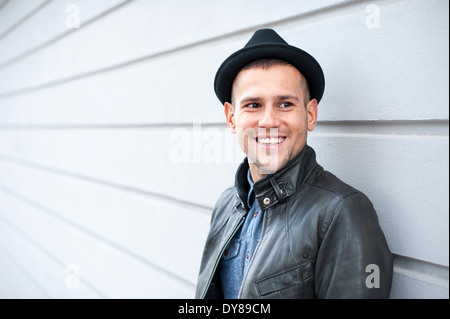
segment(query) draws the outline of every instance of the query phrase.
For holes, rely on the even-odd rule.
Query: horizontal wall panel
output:
[[[197,41],[203,37],[210,37],[216,33],[235,29],[253,24],[259,24],[266,20],[283,18],[302,13],[345,2],[337,0],[325,0],[301,3],[291,0],[284,0],[275,5],[271,3],[230,1],[226,3],[227,10],[223,10],[225,3],[212,2],[203,0],[188,4],[181,0],[168,2],[161,0],[157,1],[135,0],[131,8],[118,13],[108,21],[110,29],[116,30],[118,25],[127,29],[117,34],[117,43],[115,49],[110,53],[125,55],[121,58],[125,60],[148,53],[147,48],[154,48],[154,44],[174,46],[185,41]],[[99,29],[90,30],[91,19],[117,5],[133,2],[133,0],[60,0],[50,2],[44,9],[39,11],[21,24],[21,26],[0,43],[0,64],[14,57],[27,50],[35,48],[69,31],[85,31],[89,33],[95,33]],[[17,10],[27,11],[31,7],[24,5],[24,1],[15,0],[8,11],[1,18],[13,17],[20,16],[19,12],[11,12],[12,6]],[[79,29],[71,29],[73,13],[69,4],[77,7],[79,15]],[[133,41],[131,48],[136,51],[125,50],[119,45],[125,41],[129,43]],[[251,11],[253,12],[243,20],[240,14]],[[175,30],[186,30],[187,36],[183,36]],[[225,18],[228,24],[220,24]],[[203,19],[195,19],[199,14]],[[206,24],[212,28],[202,28]],[[23,37],[27,37],[27,41],[23,41]],[[128,35],[134,35],[131,40]],[[230,15],[231,10],[236,14]],[[106,23],[101,20],[97,23]]]
[[[363,135],[339,134],[322,134],[318,131],[310,136],[309,143],[316,149],[318,162],[326,169],[330,171],[346,182],[365,193],[372,201],[380,219],[380,223],[387,237],[391,250],[398,254],[448,266],[449,218],[449,196],[448,137],[433,137],[408,135],[392,136],[372,134]]]
[[[224,134],[225,129],[198,126],[200,127],[183,127],[147,129],[132,129],[118,130],[112,129],[7,131],[2,131],[0,135],[0,154],[26,160],[65,172],[124,186],[143,190],[203,206],[212,207],[223,190],[234,183],[234,172],[244,156],[231,134]]]
[[[183,51],[155,58],[145,62],[60,85],[4,99],[0,98],[0,123],[73,124],[109,124],[186,123],[194,119],[209,122],[224,121],[223,110],[213,91],[214,73],[220,62],[215,58],[220,53],[225,59],[223,44],[211,47],[194,48],[185,52]]]
[[[393,280],[390,298],[393,299],[449,299],[449,288],[435,285],[436,284],[431,284],[425,281],[418,280],[409,276],[403,274],[395,273]]]
[[[390,295],[394,298],[448,298],[449,294],[449,271],[448,267],[431,264],[425,261],[414,260],[403,256],[396,255],[394,261],[394,267],[395,275],[393,281],[392,294]]]
[[[448,184],[448,136],[433,136],[331,133],[318,130],[310,135],[310,144],[316,149],[319,163],[342,179],[364,192],[371,198],[379,214],[382,225],[389,239],[392,250],[399,254],[443,265],[448,264]],[[3,159],[7,161],[26,160],[25,165],[42,164],[41,169],[55,168],[64,174],[77,174],[86,179],[91,178],[150,192],[211,208],[222,191],[234,182],[234,175],[238,162],[226,163],[227,157],[210,157],[220,161],[206,164],[205,158],[192,147],[188,153],[190,157],[187,163],[173,161],[184,159],[173,155],[180,146],[180,139],[171,140],[171,129],[145,130],[131,130],[55,130],[5,131],[0,134],[0,143]],[[208,154],[207,150],[214,152],[212,141],[220,143],[226,139],[218,137],[198,142],[199,148],[203,147],[203,154]],[[223,144],[224,149],[234,146]]]
[[[7,163],[0,162],[0,170],[2,179],[1,183],[8,187],[3,191],[15,193],[19,199],[23,196],[24,200],[46,208],[49,215],[96,236],[121,249],[146,261],[150,264],[194,285],[197,279],[202,252],[209,227],[210,211],[203,208],[188,208],[179,203],[165,200],[160,200],[156,197],[85,181],[71,177]]]
[[[72,75],[106,67],[195,42],[216,37],[222,34],[284,18],[317,9],[332,4],[346,1],[326,0],[318,1],[308,4],[294,5],[295,1],[289,0],[282,1],[275,5],[269,2],[262,2],[254,0],[244,2],[236,0],[227,2],[225,11],[225,4],[204,0],[194,6],[190,3],[180,0],[169,3],[165,1],[142,1],[135,1],[110,15],[105,17],[97,23],[80,28],[69,37],[65,38],[46,49],[40,51],[17,64],[3,70],[0,76],[1,92],[17,89],[21,87],[39,84]],[[3,83],[4,76],[14,73],[18,70],[22,70],[21,74]],[[30,77],[23,77],[26,73],[32,73]],[[232,16],[229,12],[236,12]],[[33,67],[27,70],[27,66]]]
[[[0,291],[6,294],[6,298],[17,298],[17,296],[28,299],[37,299],[48,298],[48,296],[42,288],[37,285],[35,281],[31,280],[28,274],[22,269],[18,267],[17,263],[13,260],[8,252],[4,250],[3,244],[0,248],[0,268],[1,272],[0,283],[1,286]],[[0,229],[3,233],[0,233],[2,244],[4,239],[2,225],[0,220]]]
[[[10,0],[0,0],[0,13],[1,11],[4,7],[9,1]]]
[[[319,120],[381,120],[404,119],[449,119],[449,95],[441,92],[448,92],[449,80],[449,2],[441,0],[423,1],[417,0],[392,3],[380,2],[376,4],[369,2],[362,4],[364,11],[340,16],[332,16],[318,26],[313,25],[287,30],[285,39],[289,42],[301,44],[320,61],[326,77],[325,93],[319,107]],[[378,26],[371,27],[371,18],[378,13]]]
[[[199,120],[206,122],[224,122],[223,110],[213,91],[214,73],[220,63],[216,57],[219,53],[225,59],[225,52],[232,52],[233,48],[223,43],[217,46],[196,48],[173,53],[109,72],[96,75],[21,95],[0,99],[0,123],[63,124],[135,124],[184,123]]]
[[[1,38],[5,37],[10,30],[14,30],[17,26],[21,25],[28,17],[33,15],[36,11],[48,2],[48,0],[10,0],[6,0],[6,4],[2,1],[0,1],[0,36]]]
[[[9,284],[3,277],[7,277],[5,275],[1,275],[3,276],[0,276],[0,298],[3,299],[16,299],[17,297],[16,293],[14,291]]]
[[[78,31],[77,24],[81,27],[87,22],[103,13],[113,7],[126,2],[125,0],[110,0],[106,1],[92,0],[58,0],[56,1],[50,1],[47,5],[27,19],[18,27],[1,39],[0,44],[0,68],[6,63],[16,58],[29,51],[39,47],[54,40],[64,35],[68,36],[72,32]],[[30,0],[25,1],[28,5],[24,5],[24,1],[11,1],[18,10],[23,10],[29,7]],[[2,17],[0,11],[0,22]],[[10,15],[13,17],[18,15]]]
[[[7,260],[10,262],[16,271],[20,270],[24,275],[23,284],[26,285],[16,295],[23,299],[27,293],[33,293],[30,298],[89,298],[99,298],[100,296],[83,282],[75,287],[75,283],[70,276],[75,275],[68,272],[67,265],[63,265],[53,259],[38,247],[27,241],[26,234],[21,233],[3,218],[5,214],[5,210],[10,208],[8,205],[9,199],[5,197],[3,193],[0,193],[2,204],[0,215],[0,242],[7,245],[0,244],[0,250],[4,252]],[[10,277],[6,277],[7,285],[16,289],[22,282]],[[1,265],[2,274],[11,272],[6,267],[7,263],[2,262]]]
[[[42,209],[1,192],[2,202],[10,208],[2,213],[4,219],[13,224],[51,255],[56,256],[65,265],[76,265],[82,278],[106,298],[188,298],[193,297],[194,287],[156,270],[135,257],[65,222],[50,215]]]
[[[314,55],[323,66],[326,78],[326,89],[324,97],[319,106],[319,120],[325,121],[344,120],[397,120],[448,119],[448,95],[442,94],[448,87],[448,32],[445,6],[449,5],[444,1],[432,1],[432,5],[419,1],[399,2],[389,6],[380,6],[381,24],[379,29],[368,29],[365,23],[368,14],[363,4],[356,5],[339,14],[326,12],[320,15],[273,25],[288,42],[298,45]],[[199,119],[205,122],[217,123],[223,120],[223,111],[213,91],[214,75],[221,62],[230,54],[244,45],[251,35],[252,30],[178,51],[171,51],[144,61],[99,74],[95,74],[17,95],[0,96],[0,123],[71,124],[138,123],[184,123]],[[44,51],[3,70],[0,75],[1,91],[7,91],[42,84],[79,73],[82,68],[76,63],[57,59],[38,57],[51,51]],[[442,30],[433,37],[427,36],[432,30]],[[426,86],[429,94],[422,94],[419,88]],[[15,80],[28,82],[14,87]],[[132,9],[131,3],[121,10]],[[65,49],[63,56],[68,56],[69,49]],[[417,24],[426,19],[428,24]],[[352,42],[351,51],[347,46]],[[85,70],[95,71],[94,67]],[[56,61],[64,66],[58,67]]]

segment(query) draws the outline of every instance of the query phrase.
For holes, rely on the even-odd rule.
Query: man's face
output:
[[[305,106],[305,98],[302,83],[304,79],[296,68],[289,65],[276,65],[265,69],[257,67],[243,70],[237,75],[233,84],[233,105],[225,102],[225,113],[229,127],[237,136],[239,144],[248,157],[252,177],[255,182],[267,174],[273,173],[284,166],[301,151],[306,142],[307,130],[313,131],[317,117],[317,102],[314,98]]]

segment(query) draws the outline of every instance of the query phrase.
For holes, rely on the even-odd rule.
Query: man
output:
[[[393,260],[372,204],[365,195],[340,180],[317,164],[314,150],[306,144],[307,132],[314,129],[317,120],[318,104],[324,92],[324,77],[321,67],[314,58],[304,51],[288,44],[272,29],[257,30],[246,46],[225,60],[216,74],[215,91],[224,108],[227,123],[247,157],[237,170],[234,186],[229,188],[220,196],[213,211],[210,230],[205,247],[200,270],[196,294],[196,298],[388,298],[391,288]]]

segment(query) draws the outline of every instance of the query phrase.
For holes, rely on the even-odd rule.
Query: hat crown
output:
[[[257,30],[243,48],[233,53],[222,63],[217,72],[214,81],[214,89],[217,96],[222,103],[231,102],[232,86],[235,78],[242,68],[252,62],[263,59],[277,59],[285,61],[289,63],[299,70],[299,71],[305,78],[309,86],[310,94],[311,98],[315,98],[319,102],[323,95],[325,83],[323,72],[318,62],[308,53],[297,47],[290,45],[271,28]]]
[[[245,48],[257,45],[261,45],[262,44],[266,45],[270,43],[279,44],[287,44],[287,42],[277,34],[274,30],[270,29],[259,29],[261,30],[257,30],[245,46]]]

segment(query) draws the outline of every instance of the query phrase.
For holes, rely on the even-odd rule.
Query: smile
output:
[[[266,145],[273,145],[280,144],[283,140],[284,142],[285,137],[272,137],[268,138],[256,138],[256,141],[261,144]]]

